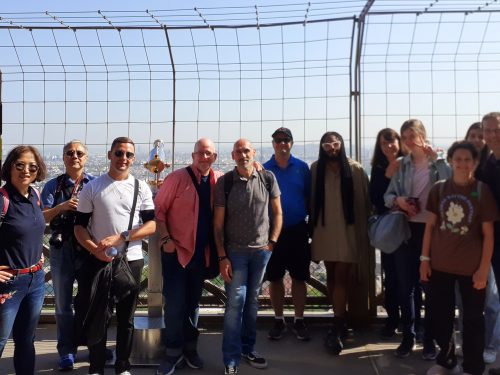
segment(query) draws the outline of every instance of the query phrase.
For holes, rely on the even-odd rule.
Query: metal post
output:
[[[173,58],[172,48],[168,33],[167,27],[164,25],[164,30],[167,42],[172,70],[172,91],[173,89],[172,98],[172,171],[176,170],[175,169],[175,142],[176,136],[175,138],[176,126],[176,70]]]
[[[358,268],[360,277],[355,285],[350,286],[349,301],[349,311],[351,319],[359,323],[365,324],[371,320],[376,314],[375,285],[375,252],[373,251],[358,263],[357,268]],[[357,21],[358,28],[356,41],[354,73],[354,86],[351,92],[351,98],[354,102],[354,127],[355,149],[355,158],[361,161],[361,65],[365,20],[367,14],[370,8],[373,4],[375,0],[368,0]]]
[[[364,35],[365,19],[375,0],[368,0],[360,14],[358,21],[358,29],[356,47],[354,81],[354,89],[353,93],[354,99],[354,126],[355,148],[355,157],[359,162],[361,159],[361,85],[361,68],[362,48]]]
[[[157,239],[159,234],[155,233],[149,237],[148,246],[148,253],[149,257],[148,268],[148,317],[135,317],[134,322],[134,338],[132,352],[130,358],[130,362],[135,366],[157,366],[163,355],[164,348],[162,347],[161,336],[161,331],[164,327],[162,312],[163,305],[162,286],[162,275],[160,251]],[[172,170],[175,170],[175,141],[176,119],[176,73],[171,44],[166,26],[163,26],[167,42],[172,69],[173,82],[172,84],[173,92],[172,133]],[[175,322],[172,324],[179,324],[179,322]]]

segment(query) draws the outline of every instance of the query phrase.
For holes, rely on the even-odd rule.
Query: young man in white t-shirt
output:
[[[106,256],[106,250],[113,247],[121,251],[127,251],[127,259],[134,278],[140,283],[141,272],[144,264],[141,240],[155,232],[154,209],[151,191],[145,181],[139,181],[139,190],[131,230],[128,229],[133,201],[135,178],[129,174],[129,169],[135,159],[135,146],[132,140],[126,137],[119,137],[114,140],[108,155],[110,165],[108,173],[103,175],[87,184],[80,193],[75,226],[75,235],[80,244],[94,256],[89,261],[88,283],[82,286],[82,293],[90,295],[92,287],[97,281],[103,270],[113,258]],[[128,296],[116,303],[117,327],[115,373],[123,375],[130,375],[129,358],[132,346],[133,326],[133,317],[139,291],[128,294]],[[106,329],[95,345],[95,337],[89,344],[90,374],[104,374],[106,335]],[[95,310],[89,310],[91,314]]]

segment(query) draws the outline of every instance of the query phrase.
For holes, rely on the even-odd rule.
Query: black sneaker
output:
[[[385,340],[388,340],[392,338],[396,335],[396,329],[387,324],[381,329],[380,333],[380,337]]]
[[[343,344],[340,336],[336,329],[332,328],[330,328],[327,333],[326,337],[325,338],[324,344],[328,352],[334,355],[339,355],[343,348]]]
[[[296,319],[293,325],[292,330],[296,336],[298,340],[306,341],[310,340],[310,335],[308,330],[304,322],[304,319]]]
[[[403,339],[403,340],[394,353],[395,356],[399,358],[405,358],[409,356],[412,352],[414,349],[415,345],[415,341],[413,338],[409,339]]]
[[[114,350],[107,348],[105,350],[105,358],[106,360],[105,365],[110,367],[114,366],[116,359],[116,353]]]
[[[419,328],[415,329],[415,337],[416,343],[422,344],[424,341],[424,329],[422,328]]]
[[[180,356],[165,356],[164,358],[157,369],[156,374],[159,375],[170,375],[174,373],[176,368],[180,368],[184,366],[184,358],[181,354]]]
[[[423,344],[422,357],[423,359],[428,361],[432,361],[436,359],[437,355],[436,344],[435,346],[434,340],[425,340]]]
[[[188,350],[184,352],[184,358],[188,366],[193,369],[199,369],[203,368],[204,364],[203,360],[202,359],[198,354],[196,350]]]
[[[272,340],[278,340],[282,338],[284,333],[286,333],[287,329],[286,322],[282,319],[274,319],[274,323],[273,327],[269,330],[268,334],[268,338]]]
[[[237,374],[238,372],[238,368],[237,366],[229,365],[224,367],[226,368],[225,369],[224,374],[226,375],[230,375]]]
[[[266,368],[268,364],[265,358],[255,351],[254,351],[250,353],[242,353],[241,355],[250,365],[251,366],[255,368],[262,369]]]

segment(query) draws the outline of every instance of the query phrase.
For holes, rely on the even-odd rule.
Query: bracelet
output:
[[[431,258],[427,256],[421,255],[419,259],[421,261],[430,261],[431,259]]]
[[[270,239],[269,238],[268,243],[269,243],[273,245],[274,246],[276,246],[277,242],[277,241]]]
[[[225,255],[223,256],[219,256],[218,259],[219,263],[220,262],[224,260],[229,258]]]
[[[162,246],[171,241],[172,240],[170,236],[168,235],[164,237],[161,240],[161,246]]]

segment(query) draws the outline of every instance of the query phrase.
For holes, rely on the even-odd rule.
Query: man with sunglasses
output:
[[[292,330],[298,339],[305,341],[310,339],[309,332],[304,322],[304,311],[307,291],[306,284],[310,276],[309,268],[311,257],[308,242],[308,233],[306,219],[308,212],[308,202],[310,194],[311,176],[308,165],[303,161],[294,157],[291,153],[293,142],[292,132],[287,127],[280,127],[272,135],[272,143],[275,154],[264,164],[264,168],[273,172],[278,182],[281,192],[281,201],[283,212],[283,228],[278,241],[273,251],[266,270],[266,277],[270,282],[270,296],[275,315],[274,325],[268,333],[268,338],[272,340],[279,340],[288,329],[284,318],[283,309],[285,294],[283,279],[287,269],[292,280],[292,296],[295,313]]]
[[[144,263],[142,251],[142,239],[154,233],[156,229],[154,218],[154,207],[151,190],[145,181],[138,181],[138,188],[136,208],[132,211],[136,179],[128,172],[135,159],[135,145],[129,137],[119,137],[114,140],[108,153],[110,163],[108,172],[84,186],[79,198],[75,228],[75,235],[81,245],[92,254],[86,265],[87,269],[86,282],[82,287],[82,294],[89,297],[94,290],[95,298],[102,298],[100,286],[102,272],[113,258],[107,255],[110,248],[114,248],[121,254],[125,253],[129,268],[136,284],[140,284],[141,273]],[[134,327],[133,317],[139,290],[131,290],[115,304],[117,323],[115,374],[130,375],[130,357]],[[114,303],[108,299],[106,307],[91,306],[87,314],[85,327],[89,326],[86,332],[89,343],[90,374],[103,374],[106,359],[105,348],[107,336],[106,329],[101,333],[95,326],[108,325],[106,309]],[[124,291],[114,289],[112,283],[111,291],[114,296]],[[127,229],[131,218],[131,229]]]
[[[346,333],[346,313],[349,296],[349,313],[351,318],[365,319],[369,316],[368,311],[369,292],[371,286],[370,275],[373,269],[373,251],[370,247],[367,235],[367,222],[371,207],[368,192],[368,179],[360,163],[347,157],[344,140],[339,133],[328,131],[320,138],[319,159],[311,165],[312,182],[310,226],[312,233],[311,253],[313,261],[323,261],[326,269],[328,295],[333,306],[334,314],[332,325],[325,338],[324,344],[329,353],[337,355],[341,352]],[[356,293],[348,294],[349,290],[356,289]],[[350,274],[355,269],[356,279]]]
[[[48,181],[45,185],[41,194],[41,198],[45,208],[44,213],[46,221],[50,222],[50,226],[52,235],[49,241],[50,247],[50,265],[55,298],[55,312],[57,328],[57,348],[59,356],[58,368],[62,371],[73,369],[76,351],[78,345],[74,330],[74,316],[72,304],[73,298],[73,287],[74,281],[79,279],[79,274],[88,252],[80,247],[74,236],[74,223],[79,194],[84,185],[95,178],[84,171],[88,156],[87,146],[78,140],[72,140],[63,147],[63,160],[65,169],[64,173]]]

